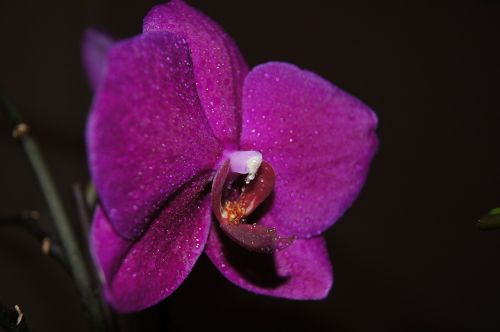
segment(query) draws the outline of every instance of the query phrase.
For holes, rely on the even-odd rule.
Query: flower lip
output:
[[[286,248],[294,241],[295,237],[280,237],[274,228],[256,224],[246,224],[246,218],[272,193],[275,183],[275,175],[272,166],[265,161],[260,160],[260,167],[255,172],[252,178],[249,178],[255,164],[255,159],[261,158],[261,154],[254,151],[239,151],[232,154],[232,158],[225,160],[215,176],[212,185],[212,208],[221,228],[227,236],[240,245],[248,250],[263,253],[269,253]],[[243,182],[233,169],[241,171],[242,159],[251,160],[248,174]]]

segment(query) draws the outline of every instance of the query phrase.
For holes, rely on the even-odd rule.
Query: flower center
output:
[[[248,184],[253,180],[254,180],[257,172],[262,163],[262,153],[255,151],[234,151],[230,156],[230,161],[231,171],[241,174],[248,174],[245,179],[245,183]]]
[[[275,181],[275,174],[271,165],[262,159],[262,155],[256,151],[237,151],[229,155],[217,172],[212,183],[212,209],[224,233],[235,242],[249,250],[264,253],[270,253],[287,247],[294,241],[294,237],[280,237],[275,228],[257,224],[248,224],[246,218],[261,204],[265,201],[274,189]]]

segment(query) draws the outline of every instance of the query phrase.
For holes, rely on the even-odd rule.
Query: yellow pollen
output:
[[[241,201],[234,202],[230,201],[226,201],[224,206],[224,210],[225,214],[227,217],[227,221],[234,224],[239,224],[239,223],[245,214],[246,209],[242,205]]]

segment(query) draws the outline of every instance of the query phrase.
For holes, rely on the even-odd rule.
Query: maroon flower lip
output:
[[[144,309],[162,300],[174,292],[188,275],[203,251],[222,274],[233,283],[254,293],[291,299],[323,299],[333,284],[333,272],[322,233],[335,223],[355,200],[363,185],[378,144],[376,134],[377,118],[371,109],[357,99],[315,74],[285,63],[271,62],[249,69],[234,42],[216,23],[180,0],[153,7],[145,18],[142,34],[117,42],[95,31],[87,34],[84,43],[84,57],[95,94],[87,126],[87,146],[90,172],[101,202],[94,214],[90,243],[95,260],[101,271],[106,298],[118,311],[129,312]],[[247,161],[247,152],[257,158]]]
[[[243,247],[249,250],[262,253],[272,253],[276,250],[281,250],[292,244],[295,238],[294,236],[284,238],[279,236],[275,228],[265,226],[257,224],[249,224],[245,223],[245,219],[269,196],[274,188],[275,182],[275,174],[273,169],[269,163],[263,161],[254,179],[242,181],[241,177],[230,179],[231,168],[229,160],[226,160],[217,172],[213,181],[211,195],[213,212],[220,224],[221,229],[234,241]]]

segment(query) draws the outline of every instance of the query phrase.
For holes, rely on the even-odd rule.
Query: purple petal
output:
[[[246,78],[244,89],[243,106],[243,126],[240,144],[242,150],[256,150],[262,153],[264,159],[272,165],[276,174],[276,183],[273,198],[266,215],[261,219],[262,224],[276,227],[279,233],[285,235],[295,235],[301,239],[319,234],[334,223],[355,200],[364,182],[373,156],[377,148],[377,139],[375,131],[377,123],[376,115],[363,103],[316,75],[285,63],[267,63],[254,68]]]
[[[206,253],[220,272],[233,283],[247,290],[260,294],[292,299],[321,299],[327,296],[333,282],[333,273],[324,239],[319,237],[297,240],[287,248],[276,252],[272,255],[268,254],[261,254],[249,251],[239,246],[226,237],[217,227],[213,226],[207,244]]]
[[[112,38],[105,34],[95,29],[87,29],[84,34],[82,44],[82,56],[85,69],[91,86],[94,91],[98,88],[106,73],[107,59],[107,54],[113,43]]]
[[[102,272],[101,278],[104,284],[107,280],[111,280],[119,266],[123,257],[133,243],[130,241],[123,238],[116,233],[101,207],[98,206],[94,214],[93,221],[90,232],[91,244],[91,248],[94,258],[98,264],[101,274]]]
[[[103,274],[106,297],[116,310],[123,312],[137,311],[153,305],[171,294],[182,282],[188,275],[204,248],[211,224],[210,200],[208,196],[199,194],[208,183],[211,175],[207,173],[183,188],[175,196],[165,207],[159,216],[155,219],[142,237],[135,242],[125,240],[116,233],[102,210],[98,209],[95,215],[91,235],[91,245],[93,254]]]
[[[156,6],[148,14],[145,19],[143,28],[144,32],[159,31],[166,31],[174,33],[186,38],[191,51],[199,96],[215,136],[229,148],[235,148],[237,144],[240,130],[241,95],[244,78],[248,72],[248,68],[233,40],[213,21],[202,13],[187,5],[182,0],[173,0],[166,4]]]
[[[206,170],[212,170],[221,152],[221,146],[211,132],[197,95],[188,48],[182,39],[170,33],[158,32],[145,34],[117,44],[110,50],[108,73],[96,97],[87,128],[88,150],[92,177],[104,208],[114,227],[122,236],[132,239],[139,236],[159,211],[165,200],[183,184]]]

